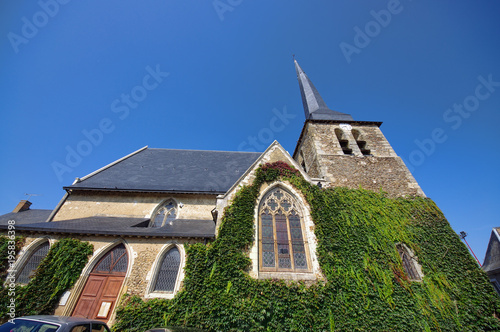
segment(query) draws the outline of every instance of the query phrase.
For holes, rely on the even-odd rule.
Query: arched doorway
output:
[[[74,310],[72,316],[75,316],[102,320],[107,322],[115,306],[128,266],[128,257],[125,245],[121,244],[111,249],[107,254],[102,257],[91,272]]]

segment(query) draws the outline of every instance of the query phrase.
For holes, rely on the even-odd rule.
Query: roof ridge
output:
[[[78,183],[87,179],[101,172],[110,167],[115,165],[128,158],[148,148],[147,144],[146,146],[135,151],[105,166],[81,178],[76,177],[74,184]]]
[[[160,150],[179,151],[184,151],[203,152],[219,152],[238,153],[252,153],[261,154],[264,152],[260,152],[256,151],[257,152],[251,151],[237,151],[217,150],[211,150],[191,149],[181,149],[163,148],[148,148],[148,150]]]

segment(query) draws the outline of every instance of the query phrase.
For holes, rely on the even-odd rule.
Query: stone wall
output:
[[[307,122],[302,136],[294,156],[297,161],[303,156],[308,174],[314,178],[321,178],[327,181],[326,186],[341,186],[355,189],[362,188],[375,191],[384,191],[393,197],[412,195],[426,196],[423,192],[403,162],[396,154],[376,124],[354,124],[350,125],[319,122]],[[352,150],[352,154],[348,155],[344,153],[337,137],[335,130],[342,131],[342,138],[348,141],[348,148]],[[370,150],[370,155],[363,155],[353,134],[353,129],[359,133],[358,141],[366,141],[366,148]]]
[[[57,307],[55,313],[57,315],[71,315],[87,279],[95,265],[109,250],[119,243],[123,243],[127,249],[128,253],[128,270],[122,286],[119,298],[126,293],[139,296],[144,299],[155,297],[159,295],[148,292],[148,287],[153,279],[156,272],[155,264],[163,253],[173,245],[177,245],[181,252],[181,256],[185,255],[184,254],[183,246],[187,243],[192,244],[203,240],[174,238],[170,239],[156,238],[142,238],[130,237],[126,238],[95,236],[72,236],[74,238],[91,243],[94,248],[94,252],[83,271],[81,276],[72,289],[66,303]],[[18,260],[26,254],[31,254],[26,249],[32,243],[41,238],[49,238],[51,244],[65,237],[62,235],[34,235],[26,236],[26,242],[19,255]],[[184,272],[182,269],[179,276],[179,289],[182,285],[182,280],[184,276]],[[186,258],[182,257],[181,260],[181,269]],[[111,316],[111,324],[114,316],[114,312]],[[160,294],[160,297],[168,297]]]
[[[216,205],[216,195],[182,194],[171,194],[133,193],[112,193],[89,191],[74,191],[68,197],[52,220],[55,221],[73,219],[97,216],[104,216],[149,218],[160,203],[169,198],[173,198],[178,204],[182,203],[183,207],[178,206],[178,218],[183,219],[203,219],[208,220],[212,219],[211,211]]]

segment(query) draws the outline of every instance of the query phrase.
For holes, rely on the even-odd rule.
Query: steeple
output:
[[[295,67],[300,88],[306,120],[312,119],[313,120],[324,120],[347,121],[354,121],[351,115],[335,111],[329,109],[317,90],[313,84],[299,65],[297,61],[294,58]]]

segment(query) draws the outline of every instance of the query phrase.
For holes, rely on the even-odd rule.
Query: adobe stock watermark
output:
[[[15,290],[16,282],[16,270],[14,269],[16,256],[16,247],[15,238],[16,234],[15,227],[15,220],[8,220],[8,229],[7,236],[8,240],[7,247],[7,254],[3,257],[7,257],[7,262],[9,267],[7,271],[7,276],[6,280],[5,285],[9,299],[6,305],[7,309],[6,311],[6,315],[9,316],[9,322],[13,323],[13,320],[16,316],[16,288]]]
[[[80,165],[84,158],[90,155],[95,147],[99,146],[103,142],[105,135],[113,132],[116,128],[115,123],[112,118],[106,117],[100,120],[95,128],[81,130],[83,138],[74,146],[67,145],[65,148],[67,153],[64,162],[54,161],[51,164],[53,170],[59,181],[63,182],[63,176],[67,173],[71,173],[74,169]],[[162,83],[164,79],[170,75],[168,72],[162,72],[158,63],[154,69],[150,66],[145,67],[146,72],[140,84],[133,87],[129,93],[122,93],[119,98],[114,99],[110,106],[111,113],[115,113],[119,120],[124,120],[129,116],[131,111],[137,108],[147,97],[149,92],[153,91]]]
[[[480,102],[489,98],[496,90],[500,85],[500,81],[494,81],[490,73],[486,78],[481,75],[477,77],[479,84],[475,87],[474,92],[464,98],[462,103],[455,103],[443,113],[443,119],[445,123],[449,124],[452,130],[457,130],[462,126],[464,119],[468,119],[480,106]],[[421,140],[415,139],[414,142],[417,147],[409,154],[407,160],[402,158],[410,171],[413,172],[415,168],[422,165],[428,157],[435,153],[438,145],[444,143],[448,138],[445,129],[438,127],[433,129],[428,138]]]
[[[256,136],[248,136],[246,140],[245,140],[239,144],[237,150],[240,151],[244,151],[253,152],[262,151],[270,145],[274,141],[275,137],[275,133],[278,133],[284,130],[286,126],[290,124],[290,120],[294,119],[298,115],[294,114],[288,113],[286,106],[283,106],[283,110],[279,110],[275,108],[271,111],[274,115],[270,120],[268,126],[261,129]]]
[[[60,5],[67,5],[71,0],[39,0],[37,3],[41,10],[35,12],[30,18],[24,16],[21,18],[22,24],[19,35],[11,31],[6,35],[16,55],[19,51],[19,46],[23,44],[28,44],[30,40],[34,38],[38,34],[39,30],[45,27],[49,22],[52,19],[59,13]]]
[[[212,3],[213,7],[217,14],[220,20],[220,21],[224,21],[224,17],[225,13],[230,12],[232,12],[234,9],[242,4],[243,0],[214,0]]]
[[[389,0],[387,4],[386,9],[382,9],[378,11],[372,10],[371,9],[370,14],[373,19],[369,21],[364,25],[363,29],[355,25],[353,29],[355,33],[352,44],[346,42],[342,42],[338,45],[348,64],[351,63],[353,54],[360,54],[362,49],[366,48],[371,42],[375,38],[381,33],[382,29],[388,27],[392,20],[393,16],[400,14],[404,10],[403,6],[400,2],[400,0]]]

